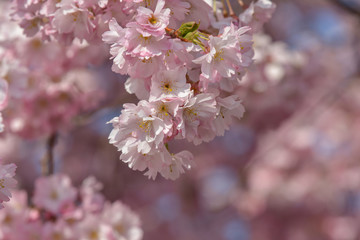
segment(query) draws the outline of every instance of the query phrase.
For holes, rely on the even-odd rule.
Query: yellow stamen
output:
[[[223,50],[219,50],[221,51],[216,51],[216,53],[214,55],[214,60],[216,61],[220,61],[224,60],[223,55]]]
[[[157,23],[157,18],[152,14],[150,18],[147,20],[153,25]]]
[[[140,121],[139,126],[144,132],[149,132],[151,125],[151,121],[147,120],[148,121]]]
[[[0,179],[0,189],[1,189],[5,188],[4,183],[5,179]]]

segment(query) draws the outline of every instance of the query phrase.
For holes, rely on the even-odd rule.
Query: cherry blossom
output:
[[[9,201],[12,196],[10,189],[13,189],[16,185],[17,181],[14,178],[15,175],[15,171],[17,167],[15,164],[7,164],[5,165],[0,165],[0,208],[4,207],[2,203],[5,202]]]
[[[71,182],[70,178],[64,175],[55,175],[49,178],[39,178],[35,185],[35,191],[33,200],[35,205],[40,208],[42,208],[48,211],[53,214],[59,214],[67,210],[66,209],[71,207],[77,196],[77,192],[75,188],[71,186]]]

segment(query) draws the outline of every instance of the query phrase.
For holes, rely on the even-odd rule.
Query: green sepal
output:
[[[183,23],[177,31],[178,35],[184,39],[187,34],[196,32],[200,25],[200,23],[197,23],[193,21],[194,22],[189,22]]]

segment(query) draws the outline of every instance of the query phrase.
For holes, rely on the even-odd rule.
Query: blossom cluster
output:
[[[81,0],[73,1],[36,1],[31,1],[15,0],[13,6],[14,10],[12,15],[13,19],[18,20],[26,35],[31,37],[40,32],[43,39],[49,40],[55,38],[65,43],[71,43],[74,38],[89,40],[94,39],[99,28],[99,24],[104,21],[101,19],[108,14],[103,8],[107,3],[107,1],[85,1]]]
[[[0,163],[0,209],[4,207],[2,203],[5,202],[9,201],[12,196],[11,192],[9,191],[12,189],[16,186],[17,181],[13,178],[15,174],[16,166],[15,164],[11,164],[1,165]]]
[[[254,5],[252,12],[244,11],[237,20],[231,20],[229,24],[212,24],[212,26],[221,26],[210,33],[205,33],[200,30],[202,26],[194,22],[178,21],[177,16],[183,14],[188,8],[169,8],[164,0],[159,0],[148,5],[138,5],[134,17],[122,27],[114,18],[110,20],[109,25],[110,31],[103,33],[103,40],[111,46],[110,52],[113,59],[113,71],[122,74],[130,75],[125,85],[127,91],[136,95],[141,101],[137,104],[125,104],[120,116],[110,121],[114,128],[109,137],[111,143],[115,145],[121,153],[120,159],[129,165],[132,169],[141,171],[148,169],[145,175],[154,179],[159,172],[164,178],[175,179],[186,169],[190,169],[193,164],[193,156],[189,151],[183,151],[176,154],[169,152],[168,142],[173,139],[185,139],[197,145],[203,142],[209,142],[216,136],[222,136],[231,124],[233,118],[241,118],[244,112],[244,108],[238,95],[230,93],[234,87],[238,86],[247,69],[253,62],[252,34],[257,30],[245,24],[252,23],[257,19],[263,23],[274,10],[274,4],[270,1],[260,1]],[[246,22],[239,21],[245,15],[249,15]],[[208,11],[208,20],[210,24],[212,11]],[[230,19],[222,19],[224,23]]]
[[[50,177],[42,177],[38,179],[35,184],[35,191],[32,199],[33,205],[29,206],[26,192],[22,191],[15,191],[13,200],[6,204],[5,208],[0,212],[0,238],[10,240],[33,239],[52,240],[56,239],[73,240],[86,240],[90,239],[97,240],[141,240],[143,234],[140,226],[140,222],[139,218],[130,208],[119,201],[111,203],[105,200],[104,196],[100,192],[103,186],[93,177],[86,178],[79,189],[72,186],[70,178],[66,175],[58,174]]]
[[[18,21],[23,30],[24,34],[30,37],[40,33],[43,40],[56,40],[62,43],[69,44],[75,39],[85,40],[87,42],[96,43],[100,42],[102,33],[107,30],[107,24],[111,18],[115,18],[119,22],[127,22],[134,17],[134,14],[139,6],[146,7],[154,4],[154,1],[130,0],[120,1],[98,0],[92,0],[88,1],[82,0],[71,0],[59,1],[53,0],[47,1],[29,0],[31,1],[15,0],[12,6],[12,19]],[[192,0],[167,0],[165,4],[169,14],[173,15],[170,25],[175,21],[183,21],[186,15],[188,20],[199,20],[203,23],[205,28],[209,27],[208,12],[212,10],[209,5],[204,1]]]
[[[233,119],[241,119],[245,111],[240,97],[232,91],[238,87],[247,70],[253,63],[253,34],[261,30],[262,25],[269,20],[276,6],[269,0],[258,0],[237,16],[225,17],[214,17],[220,9],[227,8],[220,3],[202,0],[112,1],[101,0],[87,1],[78,0],[56,1],[31,1],[15,0],[12,6],[12,19],[18,21],[25,35],[32,38],[22,53],[25,57],[20,62],[35,75],[32,79],[38,79],[44,71],[49,78],[44,89],[37,84],[36,91],[16,107],[16,113],[21,112],[25,115],[11,117],[10,129],[24,136],[35,136],[39,133],[50,133],[67,125],[80,111],[83,102],[89,103],[88,97],[84,102],[78,93],[67,86],[63,87],[63,77],[76,66],[85,67],[84,62],[78,63],[78,51],[72,51],[85,45],[92,49],[101,46],[101,51],[106,52],[103,47],[110,44],[110,54],[113,61],[112,70],[116,73],[129,76],[124,86],[128,93],[135,94],[140,101],[136,104],[125,104],[119,117],[112,119],[113,129],[109,137],[110,141],[121,153],[120,159],[135,170],[149,170],[144,174],[153,179],[159,174],[168,179],[175,179],[194,165],[193,156],[188,150],[174,153],[170,150],[169,142],[174,139],[184,139],[196,145],[213,140],[217,136],[221,136],[229,129]],[[26,56],[36,57],[53,63],[40,66],[41,71],[33,73],[33,69],[38,67],[38,63],[32,61]],[[55,49],[60,56],[65,52],[65,61],[59,60],[54,51],[46,51],[48,45]],[[61,79],[53,90],[53,80]],[[220,7],[214,13],[213,3]],[[53,74],[54,69],[59,74]]]
[[[303,52],[292,50],[284,42],[273,42],[269,35],[258,33],[254,35],[254,41],[255,45],[254,50],[254,60],[255,64],[251,66],[244,78],[244,80],[241,84],[242,87],[248,87],[257,92],[263,92],[274,86],[279,84],[284,81],[289,81],[291,77],[304,69],[305,63],[308,57]]]
[[[94,70],[89,68],[90,64],[94,65],[102,63],[107,57],[106,49],[101,45],[82,43],[75,41],[66,46],[56,41],[44,42],[39,33],[30,38],[23,35],[20,28],[16,22],[11,22],[8,16],[2,12],[0,17],[3,21],[0,31],[0,108],[0,112],[7,101],[8,107],[4,112],[4,122],[7,126],[7,131],[14,133],[27,138],[31,138],[51,135],[53,133],[71,127],[72,123],[79,114],[93,111],[102,98],[102,91],[98,84],[99,76]],[[1,2],[0,7],[9,10],[11,2]],[[4,92],[8,92],[8,96],[5,98]],[[12,4],[20,4],[19,1]],[[28,1],[25,5],[32,1]]]

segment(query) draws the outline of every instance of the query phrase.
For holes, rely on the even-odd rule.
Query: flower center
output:
[[[123,225],[121,223],[117,225],[113,228],[119,233],[120,234],[124,233],[125,229]]]
[[[214,55],[215,62],[216,61],[220,61],[224,60],[223,55],[223,50],[218,51],[218,49]]]
[[[198,115],[195,109],[193,108],[185,108],[184,112],[184,116],[187,120],[192,121],[194,121],[196,116]]]
[[[0,189],[1,189],[5,188],[4,184],[5,180],[6,179],[0,179]]]
[[[97,231],[94,230],[89,233],[89,238],[95,240],[99,238],[99,235]]]
[[[78,20],[79,16],[79,12],[73,12],[75,13],[71,13],[72,18],[73,16],[73,21],[76,22]]]
[[[148,21],[153,25],[157,23],[157,18],[152,14],[150,18],[148,18]]]
[[[168,94],[172,92],[173,90],[171,83],[169,81],[165,81],[164,83],[163,81],[163,84],[161,88],[162,88],[163,92]]]
[[[163,103],[159,105],[158,110],[158,115],[161,119],[162,118],[169,116],[168,109],[167,105]]]
[[[145,121],[140,121],[139,125],[140,129],[141,129],[145,132],[149,132],[151,125],[151,121],[149,120]]]
[[[58,195],[56,191],[54,189],[50,194],[50,198],[53,200],[57,200],[58,199]]]
[[[55,232],[52,236],[54,240],[63,240],[64,239],[61,233],[56,232],[56,234]]]
[[[31,41],[31,46],[35,49],[37,50],[41,48],[42,46],[42,41],[41,43],[40,39],[35,39]]]

